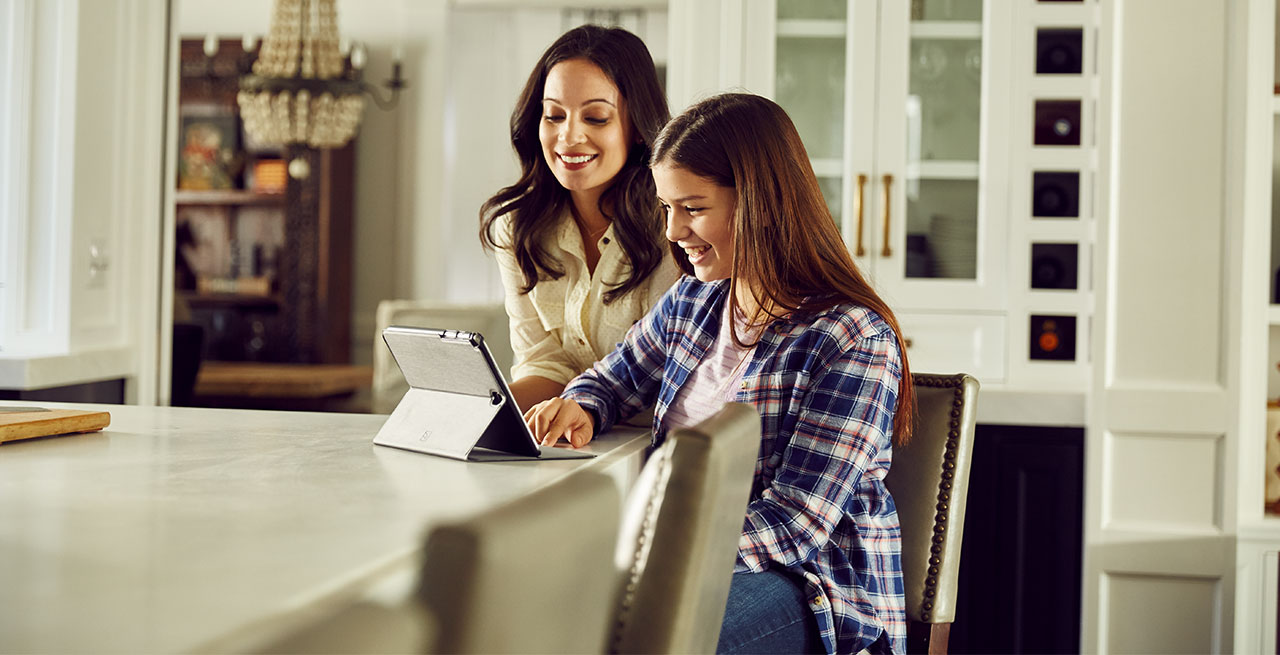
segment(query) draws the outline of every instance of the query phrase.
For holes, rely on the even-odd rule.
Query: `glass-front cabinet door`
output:
[[[874,13],[855,21],[852,14],[860,8],[846,0],[779,0],[776,4],[775,86],[771,95],[788,113],[797,127],[832,215],[848,239],[853,233],[850,204],[856,202],[847,172],[851,170],[867,171],[875,164],[871,125],[875,116],[874,97],[875,37],[850,31],[850,25],[861,20],[874,20]]]
[[[853,255],[893,306],[910,311],[997,311],[1003,308],[1007,198],[1008,118],[1010,112],[1008,3],[974,0],[776,0],[774,98],[789,112],[803,139],[829,206]]]

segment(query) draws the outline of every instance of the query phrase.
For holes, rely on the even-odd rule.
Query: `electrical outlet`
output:
[[[110,259],[104,244],[98,240],[92,240],[89,246],[88,285],[92,288],[103,288],[106,283],[106,274],[110,263]]]

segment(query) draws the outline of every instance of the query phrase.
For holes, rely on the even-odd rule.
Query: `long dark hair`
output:
[[[565,273],[542,245],[570,201],[570,193],[560,185],[544,160],[539,135],[545,81],[552,66],[569,59],[586,59],[600,68],[620,90],[635,138],[623,167],[599,200],[599,210],[613,221],[614,233],[630,264],[629,275],[603,294],[603,302],[609,303],[640,285],[662,262],[663,219],[657,205],[655,187],[647,165],[654,139],[671,115],[650,54],[640,38],[624,29],[585,25],[566,32],[543,53],[525,85],[510,119],[511,142],[523,168],[519,180],[490,197],[480,209],[480,239],[485,248],[511,247],[526,281],[520,291],[528,294],[542,274],[555,280]],[[500,217],[513,213],[511,244],[499,244],[493,230]]]
[[[894,438],[900,445],[910,437],[915,409],[915,398],[901,330],[893,312],[868,283],[849,254],[826,205],[799,134],[783,108],[761,96],[736,94],[716,95],[689,108],[665,127],[655,142],[652,164],[673,164],[723,187],[736,189],[736,207],[733,229],[734,240],[729,301],[737,311],[736,286],[741,275],[755,284],[752,291],[759,307],[751,322],[761,324],[787,313],[817,313],[840,303],[851,303],[876,311],[895,332],[901,354],[902,372],[894,421]],[[678,267],[688,275],[694,271],[682,249],[673,242],[670,247]],[[733,339],[740,345],[745,345],[734,330]]]

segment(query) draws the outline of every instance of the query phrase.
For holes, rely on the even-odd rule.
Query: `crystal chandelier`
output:
[[[364,107],[363,93],[368,93],[382,108],[393,106],[400,90],[405,86],[398,61],[393,64],[393,78],[385,83],[391,91],[390,101],[381,101],[374,92],[374,88],[359,79],[364,50],[353,50],[350,63],[343,55],[339,42],[335,0],[276,0],[269,33],[252,68],[252,74],[241,77],[237,99],[245,129],[254,139],[267,144],[295,144],[318,148],[341,148],[355,135]]]

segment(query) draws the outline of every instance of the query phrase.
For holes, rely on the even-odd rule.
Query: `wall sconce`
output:
[[[349,57],[344,57],[338,34],[335,0],[276,0],[270,28],[250,73],[239,77],[240,89],[237,98],[245,129],[254,139],[266,144],[301,145],[317,148],[340,148],[354,136],[364,108],[364,94],[368,94],[381,109],[395,107],[400,91],[406,87],[398,58],[393,64],[392,77],[383,84],[391,93],[386,100],[378,96],[378,88],[361,80],[365,56],[363,45],[352,46]]]

